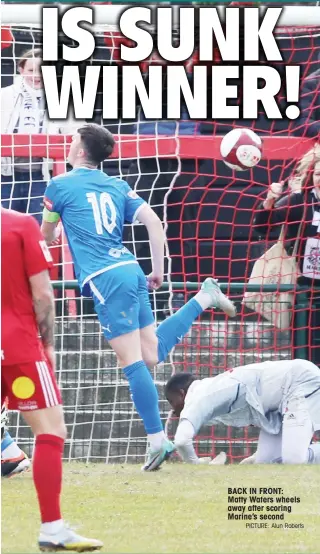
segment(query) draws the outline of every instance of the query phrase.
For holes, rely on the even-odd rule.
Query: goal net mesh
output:
[[[268,121],[261,112],[257,121],[189,121],[186,116],[180,121],[144,121],[139,112],[136,121],[102,121],[98,100],[94,121],[105,124],[117,137],[116,154],[102,166],[107,173],[122,177],[152,206],[164,223],[166,230],[166,284],[162,290],[151,294],[156,324],[171,314],[193,295],[201,281],[213,274],[237,303],[239,315],[233,320],[227,319],[218,311],[206,311],[165,362],[152,371],[159,393],[161,414],[165,423],[168,415],[168,405],[164,397],[164,384],[174,371],[189,371],[200,377],[208,377],[235,366],[259,361],[287,359],[293,356],[307,357],[319,363],[319,323],[315,315],[319,308],[320,292],[308,291],[308,312],[298,298],[298,311],[305,313],[298,342],[294,339],[293,318],[287,328],[278,329],[254,311],[245,309],[241,301],[254,261],[274,243],[262,239],[255,228],[255,212],[270,183],[285,180],[292,174],[302,156],[314,146],[314,139],[308,137],[307,126],[287,121]],[[53,273],[57,309],[56,332],[57,374],[63,396],[68,435],[64,457],[68,460],[115,462],[143,462],[146,450],[145,431],[131,401],[127,382],[118,366],[116,357],[103,337],[91,300],[82,298],[73,283],[74,272],[68,247],[63,237],[62,244],[52,248],[55,262]],[[40,216],[45,183],[41,174],[42,158],[50,159],[49,170],[56,175],[66,170],[66,157],[71,136],[45,133],[25,135],[8,128],[2,130],[2,155],[4,167],[8,168],[8,159],[14,159],[14,171],[2,176],[2,205]],[[257,132],[264,140],[263,159],[257,167],[242,173],[232,173],[220,159],[219,148],[221,135],[236,127],[247,127]],[[253,452],[256,446],[257,430],[253,427],[236,429],[218,425],[201,429],[195,443],[199,455],[216,455],[223,449],[232,463]],[[305,80],[319,67],[320,49],[320,28],[278,28],[277,37],[285,62],[301,65],[301,81]],[[16,81],[19,59],[26,50],[42,46],[41,30],[37,27],[13,25],[2,31],[2,87],[10,86]],[[97,27],[94,59],[119,63],[120,33],[106,25]],[[146,231],[140,224],[125,228],[124,242],[135,254],[146,274],[151,270],[150,253]],[[31,454],[33,441],[29,430],[17,412],[10,415],[10,430],[21,446]],[[310,118],[320,107],[310,101]],[[155,55],[142,66],[160,62]],[[177,422],[172,420],[168,432],[173,435]],[[188,63],[189,70],[197,62],[196,55]]]

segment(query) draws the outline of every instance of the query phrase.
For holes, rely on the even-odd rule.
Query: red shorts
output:
[[[46,360],[35,362],[31,362],[24,364],[14,365],[10,366],[2,365],[1,372],[1,396],[2,402],[7,396],[9,403],[9,410],[15,410],[26,411],[46,408],[62,404],[61,395],[52,369],[50,365]]]

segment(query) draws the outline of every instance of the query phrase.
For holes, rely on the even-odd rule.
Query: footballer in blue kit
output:
[[[93,297],[95,309],[105,336],[117,355],[119,363],[128,379],[133,402],[144,424],[149,444],[148,456],[143,469],[149,471],[157,469],[171,454],[175,448],[165,435],[158,407],[158,394],[149,369],[165,359],[173,347],[182,340],[196,318],[206,309],[212,307],[220,308],[232,318],[236,313],[234,305],[221,291],[216,281],[211,278],[205,280],[199,292],[177,312],[165,320],[156,328],[149,298],[148,288],[155,290],[162,286],[164,275],[164,249],[165,237],[162,223],[150,206],[133,191],[125,181],[109,176],[98,168],[102,161],[112,154],[115,142],[111,133],[103,127],[95,124],[87,124],[80,128],[71,143],[68,160],[73,168],[71,172],[53,178],[49,183],[45,192],[42,231],[48,244],[54,242],[59,232],[58,222],[62,222],[74,263],[75,273],[83,295]],[[138,221],[147,227],[151,251],[152,273],[146,277],[134,255],[122,244],[123,224]]]
[[[77,167],[70,172],[52,179],[47,188],[45,199],[47,221],[52,221],[58,213],[62,219],[70,250],[73,258],[76,276],[84,296],[93,296],[97,312],[107,340],[148,325],[154,321],[148,294],[146,278],[133,254],[122,243],[122,234],[125,221],[133,224],[145,202],[122,180],[110,177],[98,169],[93,169],[86,167]],[[111,269],[112,273],[106,275]]]

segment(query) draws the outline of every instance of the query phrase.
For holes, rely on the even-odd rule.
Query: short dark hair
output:
[[[181,391],[183,389],[186,393],[192,382],[196,380],[196,377],[190,373],[184,372],[182,373],[178,373],[172,376],[168,381],[165,386],[165,394],[167,398],[168,393]]]
[[[93,123],[91,124],[87,124],[79,128],[78,131],[81,137],[81,141],[86,155],[87,161],[93,165],[98,165],[112,154],[115,143],[112,133],[102,126]]]
[[[18,63],[18,67],[23,69],[28,59],[32,59],[36,58],[41,59],[42,57],[42,52],[40,48],[33,48],[35,49],[30,49],[24,52],[20,59]]]

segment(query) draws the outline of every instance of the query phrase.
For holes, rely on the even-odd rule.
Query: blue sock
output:
[[[161,362],[165,360],[168,354],[175,345],[182,340],[184,336],[188,331],[195,320],[203,311],[203,310],[199,303],[193,298],[189,301],[174,314],[163,321],[158,327],[156,331],[156,334],[158,338],[158,361]]]
[[[158,393],[151,375],[145,363],[142,360],[123,368],[123,370],[129,382],[129,385],[133,401],[138,412],[144,424],[146,432],[149,434],[153,434],[162,431],[163,427],[160,416],[158,402]]]
[[[3,438],[1,442],[1,452],[5,450],[8,446],[14,442],[14,441],[10,435],[8,431],[5,431],[4,437]]]

